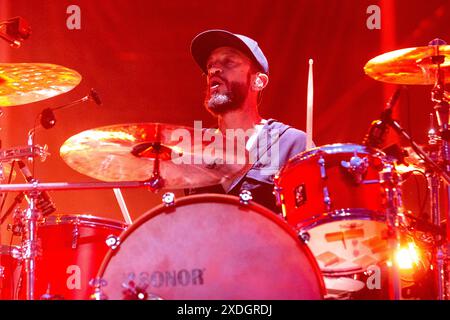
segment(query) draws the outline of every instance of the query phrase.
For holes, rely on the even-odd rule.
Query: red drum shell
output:
[[[18,259],[14,258],[14,254],[13,251],[16,250],[19,252],[19,250],[17,246],[0,245],[0,300],[12,300],[15,296],[15,292],[17,292],[17,281],[20,276],[20,264]]]
[[[42,299],[47,292],[56,299],[75,300],[82,300],[89,299],[92,291],[89,281],[95,278],[102,261],[109,249],[105,241],[109,235],[118,236],[126,228],[126,224],[113,220],[87,215],[54,215],[46,218],[38,227],[38,237],[41,243],[41,255],[37,259],[36,266],[35,299]],[[26,275],[23,274],[23,284],[20,297],[25,298],[26,294]]]
[[[378,212],[383,212],[383,195],[379,179],[379,174],[385,160],[384,155],[379,151],[362,146],[351,144],[331,144],[309,150],[299,154],[290,160],[275,177],[275,187],[281,202],[284,216],[290,225],[297,227],[301,227],[309,220],[320,214],[337,210],[362,209]],[[375,183],[356,183],[349,172],[342,165],[342,161],[348,162],[354,155],[368,159],[368,167],[363,179]],[[328,195],[331,202],[329,209],[325,203],[324,189],[328,189]],[[319,162],[323,157],[326,176],[323,178]],[[302,186],[302,197],[295,192]]]

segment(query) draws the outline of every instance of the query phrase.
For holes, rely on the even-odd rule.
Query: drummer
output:
[[[256,41],[246,36],[232,33],[224,30],[209,30],[196,35],[191,44],[191,52],[194,59],[206,76],[206,94],[204,102],[205,107],[217,120],[218,128],[223,134],[228,130],[245,130],[253,129],[253,135],[247,138],[245,149],[250,150],[257,150],[257,156],[248,171],[236,178],[230,184],[186,190],[186,194],[192,194],[210,192],[237,195],[243,190],[252,192],[253,200],[276,212],[282,211],[277,207],[273,191],[275,174],[293,156],[305,150],[306,144],[306,133],[273,119],[266,119],[261,116],[258,109],[263,91],[269,83],[269,64],[264,54]],[[263,159],[268,153],[271,157],[270,161]]]

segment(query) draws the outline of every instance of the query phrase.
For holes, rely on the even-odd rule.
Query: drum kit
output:
[[[175,299],[352,299],[377,297],[387,299],[418,298],[448,299],[446,219],[449,211],[442,212],[442,203],[447,203],[448,192],[450,153],[449,145],[448,94],[443,87],[449,76],[450,46],[435,41],[428,46],[398,50],[381,55],[369,61],[365,67],[366,74],[379,81],[405,85],[433,85],[432,99],[439,128],[432,128],[428,134],[428,147],[421,149],[391,116],[392,105],[372,127],[363,144],[338,143],[312,148],[292,157],[274,177],[274,198],[283,214],[275,213],[253,201],[250,191],[243,190],[240,195],[201,194],[177,198],[170,190],[201,187],[227,183],[249,170],[248,158],[240,159],[234,154],[214,155],[213,161],[204,161],[206,144],[181,144],[174,132],[181,131],[195,137],[197,129],[162,123],[137,123],[114,125],[84,131],[69,138],[60,148],[60,156],[72,169],[100,181],[85,183],[41,183],[34,179],[25,162],[48,155],[46,149],[29,141],[29,146],[0,151],[3,183],[0,192],[20,192],[2,219],[2,224],[9,215],[14,216],[10,231],[21,237],[21,245],[0,245],[0,299],[127,299],[150,300]],[[147,188],[153,191],[165,190],[160,205],[151,209],[132,222],[123,210],[125,223],[89,215],[59,215],[48,194],[49,190],[83,190],[120,188]],[[69,91],[80,83],[81,75],[73,70],[53,64],[9,63],[0,65],[0,106],[6,107],[41,101]],[[402,184],[415,171],[427,178],[431,216],[430,222],[409,213],[402,203]],[[401,161],[378,148],[377,142],[383,139],[387,127],[391,127],[410,142],[412,152]],[[28,183],[20,184],[4,183],[13,176],[16,163]],[[25,196],[29,202],[24,210],[18,206]],[[186,157],[194,161],[176,161]]]

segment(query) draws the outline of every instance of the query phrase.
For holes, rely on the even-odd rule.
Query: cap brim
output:
[[[194,59],[203,71],[205,73],[207,73],[206,66],[207,60],[210,56],[211,52],[220,47],[231,47],[237,49],[242,52],[251,59],[259,66],[261,65],[257,62],[252,52],[245,43],[238,37],[232,33],[224,30],[209,30],[199,34],[192,40],[191,47],[191,53]]]

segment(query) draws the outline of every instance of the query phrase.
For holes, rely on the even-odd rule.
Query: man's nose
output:
[[[218,74],[222,72],[222,70],[219,66],[215,65],[213,66],[211,66],[208,70],[208,75],[212,76],[213,75]]]

